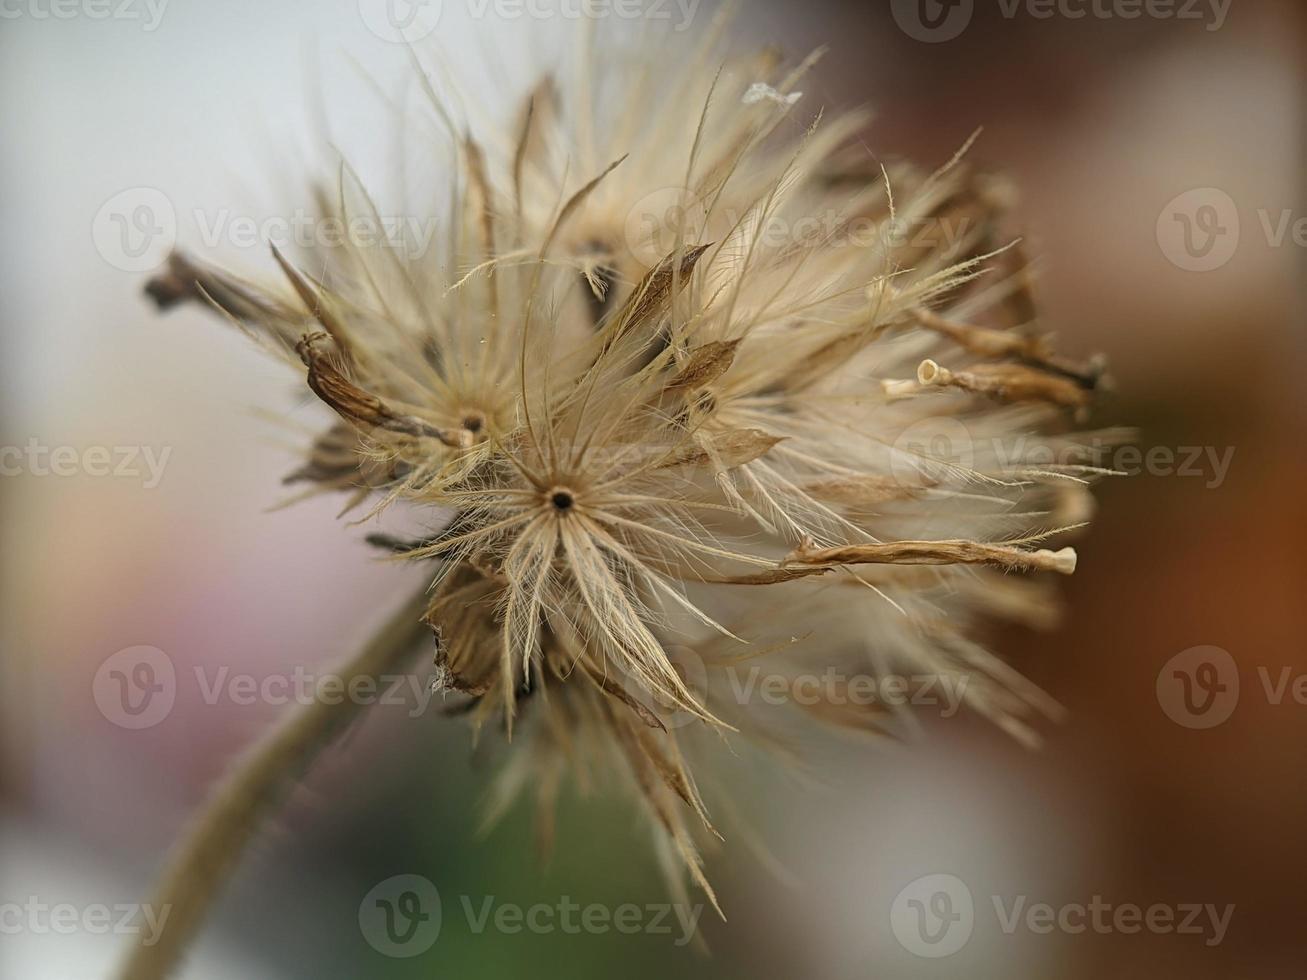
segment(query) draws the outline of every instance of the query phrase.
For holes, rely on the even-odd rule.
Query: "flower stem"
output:
[[[208,910],[258,829],[320,753],[364,711],[367,703],[342,695],[356,678],[374,678],[402,666],[418,647],[417,640],[429,629],[420,622],[427,603],[424,589],[405,602],[352,659],[334,673],[331,696],[324,699],[320,686],[311,702],[296,706],[234,766],[204,806],[186,838],[176,848],[155,893],[153,908],[167,913],[166,924],[152,946],[140,943],[132,948],[117,976],[123,980],[162,980],[171,975],[190,940],[199,931]],[[334,677],[339,677],[344,686],[337,686]]]

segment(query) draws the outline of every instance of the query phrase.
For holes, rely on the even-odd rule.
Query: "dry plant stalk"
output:
[[[235,767],[231,775],[216,789],[200,818],[176,851],[169,871],[160,884],[156,898],[160,907],[169,909],[169,925],[160,932],[156,943],[136,945],[120,976],[127,978],[166,977],[180,958],[190,937],[196,932],[222,884],[266,817],[279,803],[295,778],[364,708],[351,699],[334,697],[298,706]],[[424,594],[404,603],[361,651],[335,674],[345,688],[359,678],[374,678],[401,669],[417,648],[421,625],[418,618],[427,601]]]
[[[1053,601],[1045,586],[1009,573],[1072,572],[1075,552],[1031,547],[1087,513],[1088,484],[1103,473],[1074,420],[1092,401],[1102,370],[1059,362],[1034,316],[1027,266],[1003,227],[1004,194],[960,155],[934,174],[876,164],[855,139],[867,121],[856,111],[812,124],[796,119],[807,61],[789,67],[776,52],[725,58],[718,26],[673,59],[670,39],[617,57],[583,44],[573,89],[543,79],[508,127],[454,122],[458,101],[421,79],[431,115],[448,130],[453,207],[447,244],[420,256],[352,242],[277,259],[285,283],[260,285],[178,255],[148,289],[161,306],[200,299],[288,363],[338,418],[288,480],[345,493],[369,515],[396,504],[447,517],[442,530],[420,540],[370,539],[399,560],[429,563],[435,580],[418,616],[434,633],[441,685],[477,730],[492,726],[513,739],[499,810],[522,785],[538,789],[542,838],[564,773],[608,765],[643,801],[671,882],[683,894],[685,874],[711,898],[699,848],[718,836],[688,761],[735,735],[785,749],[806,731],[874,735],[894,729],[884,705],[749,706],[730,696],[727,671],[749,657],[769,668],[966,675],[965,701],[1021,739],[1033,740],[1029,717],[1054,706],[968,635],[984,616],[1047,626]],[[166,894],[201,909],[253,829],[253,815],[235,812],[223,795],[174,871]],[[311,188],[324,219],[379,214],[352,169]],[[199,915],[169,920],[178,933],[132,980],[164,976]],[[269,781],[266,750],[229,785]],[[308,742],[279,749],[298,767],[320,740]],[[962,229],[948,241],[900,231]]]

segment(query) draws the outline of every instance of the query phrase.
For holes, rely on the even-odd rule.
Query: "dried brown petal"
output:
[[[703,254],[710,248],[711,243],[686,247],[679,257],[674,253],[668,255],[644,277],[629,298],[616,319],[618,336],[630,327],[664,311],[667,305],[674,281],[686,283]]]
[[[465,448],[471,445],[470,434],[463,430],[442,430],[419,418],[398,413],[380,398],[360,388],[345,377],[321,343],[328,338],[324,333],[305,335],[297,346],[297,350],[308,369],[308,385],[321,399],[347,420],[416,437],[433,438],[453,448]]]
[[[905,485],[902,480],[891,476],[857,475],[858,476],[835,477],[807,482],[801,486],[804,491],[825,501],[847,505],[860,506],[914,498],[921,495],[926,487]]]
[[[983,564],[1016,571],[1053,571],[1069,575],[1075,570],[1076,554],[1073,548],[1065,547],[1055,552],[1044,549],[1030,551],[1007,545],[983,543],[962,539],[935,541],[901,541],[885,543],[849,545],[815,550],[807,541],[789,555],[783,564],[824,565],[871,564],[943,565],[960,564]]]
[[[700,438],[709,443],[709,449],[701,445],[679,454],[661,465],[665,467],[686,465],[700,465],[714,459],[727,469],[746,464],[764,455],[784,439],[756,428],[730,430]]]
[[[727,372],[733,363],[736,351],[741,341],[714,341],[696,348],[685,366],[668,386],[669,390],[692,390],[703,387],[715,381]]]
[[[305,321],[303,315],[278,302],[267,295],[245,285],[237,279],[209,265],[198,262],[179,252],[173,252],[169,257],[166,268],[148,281],[144,289],[162,312],[184,302],[209,300],[243,326],[265,330],[274,324],[299,323]]]

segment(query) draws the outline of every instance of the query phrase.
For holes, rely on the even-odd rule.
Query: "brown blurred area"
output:
[[[1032,753],[976,719],[928,720],[922,744],[848,756],[824,789],[752,772],[739,807],[795,881],[781,885],[736,832],[708,862],[730,920],[704,925],[712,958],[654,945],[548,937],[463,936],[448,926],[435,959],[380,961],[357,941],[357,903],[379,878],[420,869],[453,894],[489,892],[522,903],[562,893],[656,900],[662,894],[629,809],[610,800],[563,799],[557,856],[541,868],[530,844],[528,813],[481,837],[476,826],[496,752],[470,753],[460,725],[380,711],[314,772],[221,906],[194,976],[660,976],[803,976],[828,980],[929,977],[1095,980],[1102,977],[1275,980],[1303,975],[1307,944],[1301,921],[1307,858],[1307,704],[1271,702],[1262,678],[1307,675],[1307,458],[1307,247],[1266,231],[1307,217],[1307,10],[1299,0],[1234,0],[1223,19],[1032,16],[1030,4],[976,0],[959,34],[933,43],[911,36],[903,3],[754,0],[734,27],[743,44],[780,40],[790,54],[828,45],[807,95],[832,108],[867,102],[877,113],[864,138],[873,157],[942,164],[981,126],[970,160],[1009,176],[1020,194],[1014,217],[1039,261],[1042,322],[1068,354],[1107,354],[1115,383],[1094,424],[1136,426],[1141,450],[1202,451],[1196,475],[1145,473],[1103,481],[1056,631],[996,633],[992,644],[1068,709]],[[160,322],[139,298],[139,279],[103,269],[84,239],[94,209],[117,188],[150,182],[156,158],[191,175],[181,194],[202,198],[214,149],[198,134],[229,100],[216,80],[246,58],[275,73],[277,55],[243,33],[219,44],[211,24],[198,45],[171,42],[126,68],[121,91],[92,91],[120,57],[86,40],[42,61],[7,46],[9,91],[21,82],[51,100],[25,129],[8,128],[0,194],[13,219],[3,237],[7,439],[150,443],[178,447],[158,494],[80,481],[6,484],[3,497],[4,734],[0,830],[18,826],[0,856],[58,853],[105,876],[101,894],[136,901],[169,842],[227,761],[277,714],[272,708],[205,710],[194,695],[149,734],[115,729],[97,715],[87,680],[109,653],[137,643],[167,649],[182,671],[208,662],[254,673],[335,661],[368,617],[411,586],[412,573],[370,563],[371,551],[335,523],[338,501],[319,500],[267,515],[292,455],[246,407],[275,405],[286,376],[192,310]],[[1234,905],[1228,933],[1214,946],[1192,935],[1109,932],[1002,935],[987,904],[991,893],[1040,901]],[[940,871],[966,879],[977,899],[976,939],[954,959],[920,960],[896,945],[887,923],[891,898],[913,878]],[[1157,692],[1169,660],[1198,645],[1224,648],[1236,661],[1241,694],[1229,719],[1208,729],[1177,723]],[[1214,187],[1234,201],[1240,230],[1233,256],[1210,272],[1179,268],[1159,239],[1158,225],[1177,196]],[[242,3],[243,17],[276,17],[268,37],[301,29],[307,5]],[[141,120],[162,77],[185,88],[163,120]],[[89,145],[118,182],[67,191],[83,172]],[[130,120],[130,138],[95,121],[110,106]],[[293,418],[310,430],[322,417],[299,403]],[[94,270],[69,284],[67,261]]]
[[[1270,702],[1258,671],[1307,673],[1307,518],[1304,513],[1307,248],[1267,240],[1265,224],[1306,215],[1304,150],[1307,128],[1307,9],[1297,2],[1235,2],[1219,31],[1195,21],[1005,16],[1000,4],[979,2],[961,35],[940,44],[906,40],[890,4],[817,4],[774,15],[800,46],[835,37],[819,76],[829,103],[867,99],[878,112],[866,142],[927,162],[945,161],[977,125],[985,128],[970,157],[1010,174],[1020,190],[1019,220],[1040,259],[1044,323],[1069,351],[1108,353],[1118,388],[1097,419],[1138,427],[1140,447],[1233,447],[1227,479],[1142,474],[1101,484],[1095,525],[1079,546],[1081,566],[1066,590],[1068,615],[1054,635],[1010,633],[1000,647],[1070,711],[1036,757],[992,747],[977,751],[984,764],[1006,766],[1038,817],[1084,837],[1081,871],[1062,882],[1068,893],[1115,895],[1136,902],[1220,901],[1237,905],[1229,936],[1210,950],[1176,936],[1050,937],[1058,977],[1284,977],[1300,975],[1307,953],[1301,921],[1304,870],[1307,866],[1307,705]],[[1154,224],[1172,197],[1199,186],[1221,188],[1237,203],[1242,235],[1233,259],[1216,271],[1176,269],[1160,249]],[[1242,692],[1231,719],[1208,731],[1182,728],[1159,709],[1155,681],[1169,658],[1199,644],[1225,648],[1238,664]]]

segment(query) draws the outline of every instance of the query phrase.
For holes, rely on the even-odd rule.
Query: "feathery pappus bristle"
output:
[[[568,766],[614,765],[644,802],[662,846],[710,896],[699,847],[717,835],[688,761],[736,737],[781,744],[772,715],[798,714],[816,730],[880,736],[895,731],[894,712],[833,697],[779,707],[746,703],[730,693],[726,673],[746,659],[784,674],[816,666],[849,676],[893,672],[965,678],[964,701],[1025,741],[1033,738],[1029,717],[1057,707],[973,638],[986,616],[1048,626],[1054,600],[1037,575],[1075,571],[1074,549],[1042,545],[1087,518],[1101,439],[1076,430],[1103,384],[1102,366],[1060,360],[1035,314],[1028,265],[1003,216],[1010,194],[960,155],[935,173],[874,161],[858,139],[868,121],[860,112],[817,118],[801,95],[813,59],[791,65],[774,51],[727,57],[714,33],[697,44],[669,39],[611,65],[594,45],[582,46],[583,70],[539,79],[513,119],[455,127],[440,95],[424,86],[458,160],[446,179],[454,199],[448,242],[421,255],[354,243],[276,259],[283,280],[264,285],[179,254],[147,288],[162,308],[188,299],[208,304],[295,368],[337,419],[287,481],[350,494],[351,507],[403,506],[441,517],[433,534],[411,541],[376,535],[371,539],[398,560],[429,563],[434,581],[424,620],[435,631],[440,681],[478,730],[493,726],[511,737],[508,788],[535,783],[546,811]],[[316,185],[312,194],[326,216],[379,215],[361,181],[342,164],[338,186]]]

